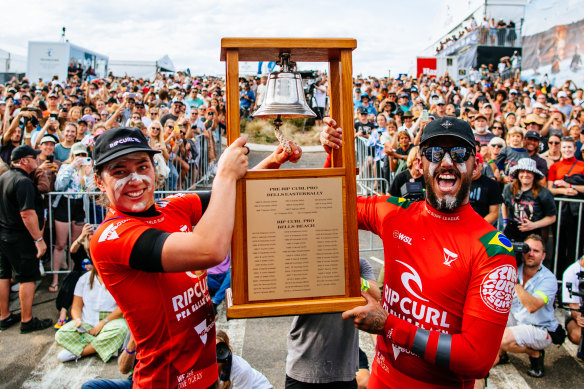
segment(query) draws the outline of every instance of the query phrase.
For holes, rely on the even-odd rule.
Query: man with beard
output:
[[[472,388],[476,379],[485,377],[496,358],[511,306],[517,273],[512,246],[508,239],[472,210],[469,200],[469,190],[475,163],[475,141],[471,127],[467,122],[450,116],[431,121],[423,130],[416,164],[423,172],[426,188],[426,201],[410,202],[402,198],[383,196],[357,197],[357,212],[359,227],[376,233],[384,241],[385,269],[382,305],[365,294],[367,304],[342,313],[345,319],[353,319],[356,328],[379,335],[368,388],[400,388],[404,387],[427,388]],[[342,143],[342,130],[328,117],[320,139],[326,150],[339,149]]]

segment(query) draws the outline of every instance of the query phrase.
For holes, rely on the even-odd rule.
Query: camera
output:
[[[523,242],[512,242],[513,247],[514,251],[516,254],[520,254],[529,253],[531,250],[530,246],[527,244]]]
[[[420,201],[425,199],[425,191],[421,182],[406,182],[400,187],[401,196],[406,199],[414,202],[416,201]]]
[[[566,287],[569,291],[570,297],[574,296],[578,296],[582,299],[584,299],[584,271],[581,271],[576,274],[578,278],[578,287],[576,292],[574,289],[574,285],[570,282],[566,282]],[[580,361],[584,360],[584,328],[581,328],[581,336],[579,345],[576,356]],[[584,304],[581,303],[579,308],[577,311],[584,315]],[[562,307],[565,309],[572,310],[577,310],[568,307]]]

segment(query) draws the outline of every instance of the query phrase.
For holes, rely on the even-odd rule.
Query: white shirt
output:
[[[584,271],[584,268],[580,265],[580,261],[575,262],[566,269],[563,275],[562,281],[562,299],[563,303],[568,304],[573,303],[580,304],[582,299],[578,296],[573,295],[571,298],[567,287],[566,283],[571,282],[572,284],[572,291],[578,293],[578,289],[580,280],[578,278],[577,273]]]
[[[112,312],[118,307],[116,302],[104,285],[99,281],[97,275],[96,276],[93,283],[93,288],[91,288],[89,283],[91,272],[87,272],[79,278],[74,291],[74,295],[83,298],[82,319],[80,320],[94,326],[100,321],[99,316],[99,312]]]
[[[257,389],[272,389],[273,387],[265,376],[250,366],[248,362],[239,356],[233,355],[232,358],[232,365],[230,379],[232,385],[232,389],[246,389],[250,388]]]

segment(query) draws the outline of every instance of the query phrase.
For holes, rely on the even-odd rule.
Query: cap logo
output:
[[[451,122],[447,120],[440,124],[441,126],[448,130],[455,125]]]
[[[109,149],[111,149],[119,145],[127,143],[142,143],[138,138],[132,137],[127,137],[115,141],[109,144]]]

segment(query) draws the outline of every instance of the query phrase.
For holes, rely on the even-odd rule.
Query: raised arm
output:
[[[232,235],[235,216],[235,199],[236,191],[235,185],[238,179],[244,176],[247,171],[248,165],[247,150],[243,147],[246,142],[244,138],[239,138],[228,147],[218,161],[217,173],[213,182],[212,193],[207,209],[194,229],[192,233],[176,233],[170,234],[163,244],[161,255],[161,264],[164,272],[182,272],[208,268],[219,264],[224,258],[229,249]]]

